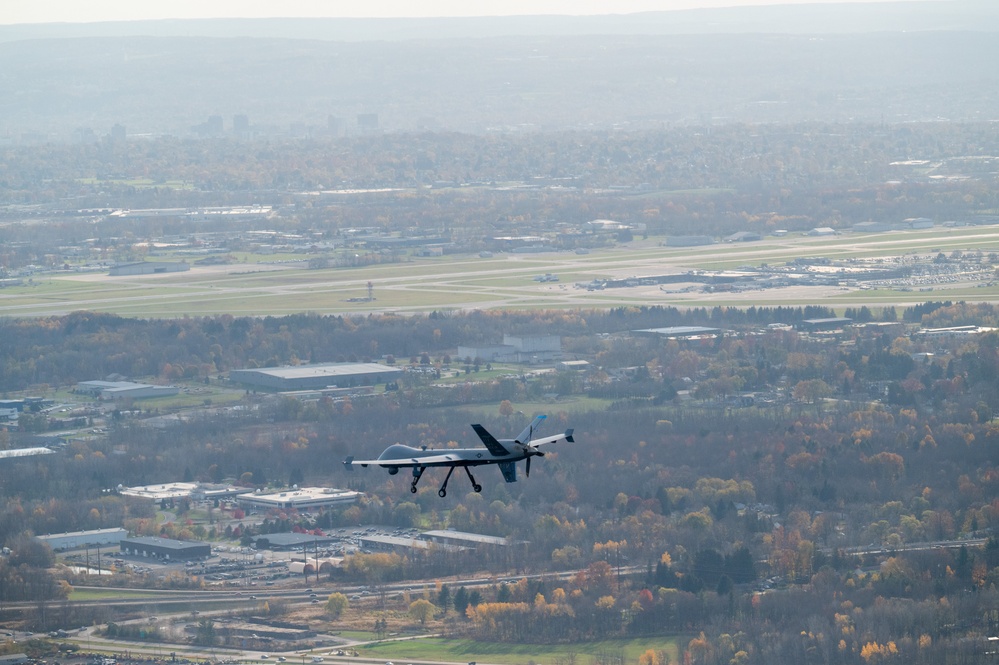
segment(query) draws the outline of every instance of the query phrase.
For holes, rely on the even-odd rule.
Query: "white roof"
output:
[[[258,368],[246,370],[233,370],[232,373],[249,372],[264,374],[284,379],[295,379],[319,377],[332,377],[374,373],[401,372],[402,370],[388,366],[375,363],[334,363],[328,364],[293,366],[270,368]]]
[[[45,447],[29,447],[31,448],[26,448],[6,450],[0,450],[0,459],[9,458],[25,457],[37,455],[49,454],[53,454],[55,451]]]
[[[141,486],[125,488],[119,492],[123,495],[149,499],[156,501],[164,499],[179,498],[189,496],[198,486],[194,483],[187,483],[177,482],[155,485]]]

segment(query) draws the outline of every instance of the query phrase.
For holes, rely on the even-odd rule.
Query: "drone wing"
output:
[[[363,460],[356,460],[350,457],[344,460],[344,464],[348,467],[355,466],[359,466],[366,467],[370,465],[386,468],[400,468],[434,466],[442,466],[459,463],[463,460],[459,456],[451,454],[431,454],[433,455],[415,456],[406,458]]]

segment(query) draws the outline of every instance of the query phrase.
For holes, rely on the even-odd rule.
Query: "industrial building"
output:
[[[698,326],[672,326],[670,327],[655,328],[634,330],[634,334],[649,336],[655,336],[670,339],[689,339],[711,337],[716,337],[722,334],[722,329]]]
[[[826,318],[806,319],[800,322],[799,328],[804,331],[811,332],[832,331],[842,329],[843,327],[851,324],[853,319],[845,317],[832,317]]]
[[[233,499],[240,494],[246,493],[246,487],[237,487],[232,485],[220,484],[199,484],[190,494],[191,498],[196,501],[217,501]]]
[[[174,386],[161,386],[123,381],[107,381],[96,380],[79,382],[74,389],[79,394],[91,395],[106,400],[131,399],[142,399],[178,395],[179,389]]]
[[[552,362],[561,358],[561,338],[557,336],[526,336],[504,335],[502,345],[495,345],[478,347],[464,346],[459,346],[457,350],[457,358],[462,359],[469,358],[492,362],[528,363],[532,364]]]
[[[273,551],[314,551],[315,548],[326,547],[336,542],[338,538],[327,536],[319,536],[308,533],[299,533],[290,532],[286,533],[274,533],[258,536],[254,542],[256,549],[267,549]]]
[[[211,546],[206,543],[176,540],[156,537],[123,538],[120,543],[120,551],[126,555],[181,561],[205,558],[211,556]]]
[[[513,543],[506,538],[445,529],[446,530],[432,530],[422,533],[420,537],[431,542],[446,545],[475,548],[481,546],[506,547]]]
[[[24,653],[19,652],[15,653],[0,655],[0,665],[22,665],[31,662],[31,659]]]
[[[109,545],[118,545],[127,535],[127,530],[120,528],[111,528],[36,536],[38,540],[47,544],[52,550],[56,551],[88,547],[95,547]]]
[[[386,535],[369,534],[360,536],[358,540],[362,548],[377,552],[408,554],[416,552],[425,552],[429,550],[431,543],[417,538]]]
[[[957,337],[980,334],[994,331],[996,329],[992,327],[984,327],[976,325],[965,325],[941,328],[923,328],[911,334],[914,339],[923,338]]]
[[[169,483],[154,485],[130,487],[129,488],[119,487],[119,495],[145,499],[156,502],[173,500],[190,497],[198,486],[194,483],[179,483]]]
[[[348,387],[370,385],[392,381],[402,373],[401,369],[375,363],[330,363],[322,364],[236,370],[230,371],[229,376],[231,381],[249,386],[278,391],[312,390],[330,387]]]
[[[236,497],[237,504],[246,509],[267,510],[275,509],[284,510],[292,509],[304,511],[354,503],[363,495],[359,492],[332,488],[310,487],[308,488],[298,488],[267,493],[259,492],[242,494]]]
[[[0,450],[0,459],[7,459],[27,457],[39,455],[55,454],[55,451],[46,447],[31,447],[29,448],[22,448],[16,449]]]

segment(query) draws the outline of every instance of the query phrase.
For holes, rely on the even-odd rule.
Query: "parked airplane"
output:
[[[387,469],[390,475],[396,475],[401,468],[412,468],[413,477],[410,488],[412,493],[417,493],[417,485],[427,467],[450,467],[438,494],[442,498],[446,496],[448,482],[456,466],[464,468],[475,492],[481,492],[482,488],[472,475],[470,467],[497,463],[506,482],[516,482],[516,462],[526,460],[526,476],[529,476],[532,456],[544,456],[540,446],[564,440],[573,443],[573,429],[567,429],[564,433],[537,439],[533,439],[536,432],[547,416],[540,415],[515,439],[497,439],[478,423],[471,426],[486,448],[440,449],[415,448],[401,444],[395,444],[389,447],[375,460],[356,460],[351,456],[343,461],[349,471],[356,465],[364,467],[376,465]]]

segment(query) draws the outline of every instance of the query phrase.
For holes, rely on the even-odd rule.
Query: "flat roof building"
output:
[[[528,336],[504,335],[503,344],[477,347],[459,346],[457,350],[458,359],[475,358],[491,362],[533,363],[548,362],[560,359],[561,355],[561,337],[548,335]]]
[[[464,532],[447,529],[442,530],[432,530],[421,533],[420,537],[431,542],[448,545],[459,545],[467,547],[475,547],[484,545],[489,546],[507,546],[512,543],[507,538],[487,535]]]
[[[432,543],[424,539],[386,535],[363,535],[358,538],[360,544],[364,548],[380,552],[410,553],[415,551],[426,552],[430,548]]]
[[[24,653],[11,653],[9,654],[0,655],[0,665],[21,665],[30,662],[29,657]]]
[[[124,488],[119,488],[119,493],[123,496],[127,496],[146,499],[156,502],[167,500],[190,497],[194,491],[198,486],[194,483],[179,483],[172,483]]]
[[[641,329],[633,331],[636,334],[673,338],[715,337],[722,333],[721,329],[708,327],[696,326],[673,326],[669,327]]]
[[[309,487],[292,489],[266,493],[248,493],[239,495],[235,498],[239,505],[245,508],[262,510],[279,509],[283,510],[290,509],[305,511],[321,508],[354,503],[362,496],[361,492],[331,488]]]
[[[127,555],[172,560],[190,560],[210,557],[211,553],[211,548],[209,544],[200,542],[184,541],[155,537],[123,538],[120,543],[120,549],[123,554]]]
[[[828,318],[804,319],[800,324],[801,329],[812,332],[837,330],[852,323],[853,319],[845,317],[832,317]]]
[[[246,487],[237,487],[232,485],[216,484],[199,484],[191,493],[191,498],[198,501],[203,501],[229,499],[234,498],[240,494],[246,493]]]
[[[300,551],[304,549],[308,552],[312,552],[315,547],[325,547],[337,541],[337,538],[328,536],[319,536],[307,533],[299,533],[289,532],[287,533],[274,533],[258,536],[254,541],[257,549],[268,549],[274,551]]]
[[[123,381],[104,381],[97,380],[80,382],[76,385],[75,392],[90,395],[104,399],[141,399],[175,395],[179,393],[179,389],[174,386],[161,386]]]
[[[32,447],[26,448],[4,450],[0,450],[0,459],[8,459],[41,455],[54,454],[54,451],[46,447]]]
[[[912,337],[917,338],[928,338],[955,337],[980,334],[995,331],[994,327],[986,327],[974,325],[966,325],[962,326],[957,326],[941,328],[925,328],[912,333]]]
[[[146,275],[190,271],[190,265],[185,262],[138,262],[117,265],[111,268],[108,274],[110,276]]]
[[[91,546],[118,545],[127,535],[127,531],[123,528],[109,528],[93,530],[61,533],[37,536],[38,540],[48,544],[51,549],[57,551]]]
[[[307,390],[326,388],[331,386],[346,387],[377,384],[393,380],[403,373],[401,369],[375,363],[331,363],[323,364],[235,370],[229,371],[230,380],[245,385],[280,391]]]

